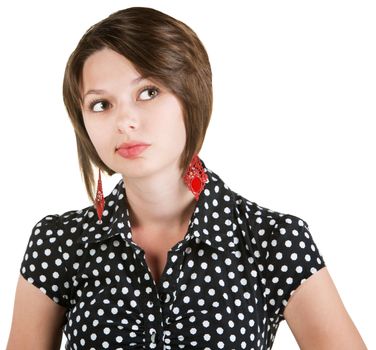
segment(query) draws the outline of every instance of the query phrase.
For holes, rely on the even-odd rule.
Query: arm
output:
[[[15,350],[19,349],[28,350],[36,349],[41,350],[56,350],[60,349],[62,334],[63,323],[66,310],[63,306],[59,305],[54,302],[40,290],[26,280],[20,274],[16,290],[12,323],[10,333],[6,350]]]
[[[333,350],[337,349],[346,350],[365,350],[367,348],[345,308],[326,267],[324,267],[306,280],[291,296],[284,311],[284,316],[300,348],[306,350],[316,349],[325,350]]]

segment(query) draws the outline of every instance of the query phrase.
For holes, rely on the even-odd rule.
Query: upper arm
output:
[[[67,239],[59,215],[46,216],[37,222],[33,228],[19,269],[20,273],[15,294],[13,317],[7,350],[22,349],[42,349],[59,349],[61,341],[63,327],[66,321],[66,312],[70,306],[71,275],[69,270],[72,254],[68,247],[72,246],[72,241]]]
[[[291,330],[301,349],[316,349],[325,350],[329,349],[354,350],[360,350],[367,349],[359,333],[346,310],[326,267],[324,267],[306,280],[291,296],[284,311],[284,316]]]
[[[10,333],[6,350],[12,350],[21,349],[25,350],[32,349],[44,350],[59,349],[61,344],[62,330],[64,323],[66,308],[56,303],[35,286],[27,281],[20,274],[17,285],[14,304],[13,315]]]

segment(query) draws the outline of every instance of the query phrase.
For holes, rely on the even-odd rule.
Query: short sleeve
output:
[[[325,262],[310,232],[307,222],[296,216],[290,214],[286,214],[279,218],[271,233],[267,243],[267,251],[264,269],[265,283],[265,292],[268,304],[268,315],[278,321],[284,320],[283,313],[290,297],[300,285],[316,272],[325,266]]]
[[[51,299],[56,303],[64,307],[68,307],[69,301],[69,292],[70,282],[67,276],[67,270],[64,263],[67,253],[63,252],[58,236],[63,232],[60,227],[60,216],[56,214],[46,216],[36,223],[32,230],[23,258],[20,268],[21,275],[30,283],[38,288]]]

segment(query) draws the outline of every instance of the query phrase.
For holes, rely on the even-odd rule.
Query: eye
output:
[[[145,86],[141,91],[139,95],[139,96],[143,96],[140,100],[145,101],[153,99],[157,96],[160,91],[161,90],[157,87],[153,85],[148,85],[150,86]],[[89,110],[94,113],[103,112],[110,104],[108,101],[100,99],[95,99],[89,103]]]
[[[100,106],[101,103],[103,105],[108,105],[108,102],[104,100],[96,99],[89,103],[89,109],[94,112],[101,112],[104,110],[98,110],[98,107],[96,106]]]
[[[148,100],[152,100],[151,99],[155,98],[155,96],[157,96],[160,90],[155,86],[150,85],[143,88],[140,94],[140,96],[145,95],[143,96],[150,97],[145,99]],[[150,92],[151,90],[152,94],[150,95],[149,91]],[[142,97],[141,100],[145,100]]]

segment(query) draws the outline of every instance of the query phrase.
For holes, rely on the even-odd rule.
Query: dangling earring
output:
[[[101,176],[101,172],[99,167],[99,171],[98,180],[97,189],[95,201],[95,205],[98,217],[101,222],[101,220],[105,202],[103,194]]]
[[[197,154],[196,154],[191,161],[187,170],[184,176],[184,181],[195,197],[196,201],[198,201],[200,193],[204,189],[206,181],[207,181],[208,177]]]

